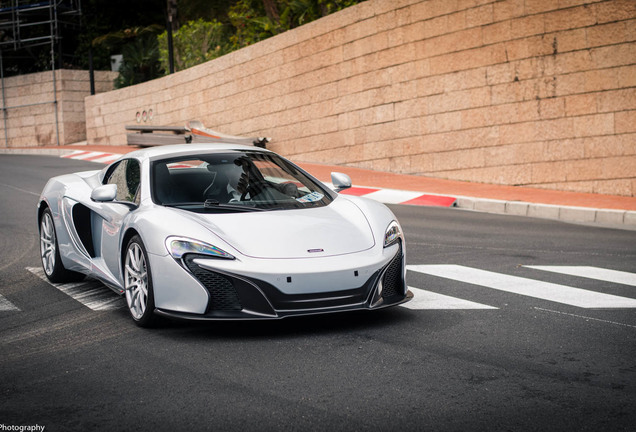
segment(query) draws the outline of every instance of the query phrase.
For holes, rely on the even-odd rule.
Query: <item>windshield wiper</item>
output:
[[[265,209],[249,206],[237,204],[226,203],[222,203],[216,200],[212,199],[207,199],[203,204],[205,208],[213,208],[217,207],[235,209],[245,211],[264,211]]]
[[[201,206],[205,209],[213,209],[217,208],[226,209],[230,209],[247,212],[254,211],[264,211],[265,209],[258,208],[249,206],[225,203],[220,203],[218,200],[209,199],[204,202],[181,202],[177,203],[163,204],[164,206],[169,207],[179,208],[191,206]]]

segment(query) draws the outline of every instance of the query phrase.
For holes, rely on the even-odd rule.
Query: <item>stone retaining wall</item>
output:
[[[209,127],[229,134],[273,137],[270,148],[298,161],[331,163],[388,171],[468,181],[634,196],[636,189],[636,2],[631,0],[371,0],[199,66],[147,83],[86,98],[87,140],[93,144],[126,144],[124,125],[136,123],[136,113],[153,112],[142,124],[181,125],[196,118]]]
[[[10,77],[4,79],[7,139],[5,139],[5,120],[0,118],[0,147],[18,147],[56,145],[55,108],[53,92],[53,75],[51,71]],[[76,70],[56,70],[56,77],[59,141],[61,145],[86,140],[84,98],[90,94],[89,72]],[[99,70],[95,75],[96,92],[113,90],[113,80],[118,74]]]

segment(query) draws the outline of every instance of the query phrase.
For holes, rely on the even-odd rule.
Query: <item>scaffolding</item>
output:
[[[5,147],[9,147],[8,128],[8,111],[29,106],[51,104],[55,115],[55,130],[56,144],[60,146],[59,133],[57,86],[55,68],[55,58],[56,46],[59,46],[60,36],[59,32],[60,24],[65,23],[75,24],[75,22],[66,20],[78,20],[81,16],[81,0],[51,0],[45,1],[23,0],[12,0],[8,2],[2,2],[0,9],[0,80],[2,87],[2,105],[5,141]],[[50,45],[50,60],[53,83],[53,100],[24,105],[6,106],[3,53],[7,51],[16,51],[43,45]],[[11,6],[3,6],[9,2]]]

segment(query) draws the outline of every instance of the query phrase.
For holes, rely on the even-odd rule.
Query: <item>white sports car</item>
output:
[[[371,200],[338,194],[289,161],[268,150],[242,145],[213,143],[157,147],[131,152],[100,171],[82,172],[55,177],[49,180],[40,197],[37,213],[40,233],[41,259],[47,277],[54,282],[65,282],[91,276],[125,297],[132,318],[139,326],[152,326],[158,315],[196,320],[273,319],[291,316],[365,309],[378,309],[403,303],[413,298],[405,282],[405,247],[401,227],[392,212],[384,205]],[[351,186],[351,180],[344,174],[332,173],[333,186],[337,191]]]

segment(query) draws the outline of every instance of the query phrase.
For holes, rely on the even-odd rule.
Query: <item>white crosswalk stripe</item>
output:
[[[99,311],[119,309],[124,306],[124,300],[118,295],[98,281],[93,280],[89,280],[73,283],[67,283],[63,284],[57,283],[51,283],[46,277],[41,268],[30,267],[26,269],[61,291],[92,310]]]
[[[636,286],[636,273],[632,273],[589,266],[524,266],[524,267],[551,272],[575,276],[604,281],[632,286]]]
[[[20,311],[20,309],[0,294],[0,311]]]
[[[412,300],[402,305],[404,308],[419,310],[446,310],[455,309],[460,310],[483,309],[499,309],[495,307],[474,302],[453,297],[413,287],[408,287],[415,296]]]
[[[522,277],[509,275],[458,265],[408,265],[407,270],[497,290],[588,309],[636,308],[636,299],[614,295]],[[79,302],[93,310],[111,310],[125,307],[125,301],[119,296],[99,282],[93,280],[64,284],[54,284],[49,282],[41,268],[26,268],[31,272]],[[408,287],[414,294],[414,299],[401,306],[414,310],[493,310],[497,307],[442,294],[414,287]],[[531,269],[558,273],[632,286],[636,286],[636,274],[632,273],[587,266],[523,266]],[[17,307],[0,295],[0,311],[20,311]]]
[[[457,265],[408,265],[408,270],[486,287],[498,290],[584,308],[604,309],[609,308],[636,308],[636,299],[585,290],[578,288],[514,276]]]

